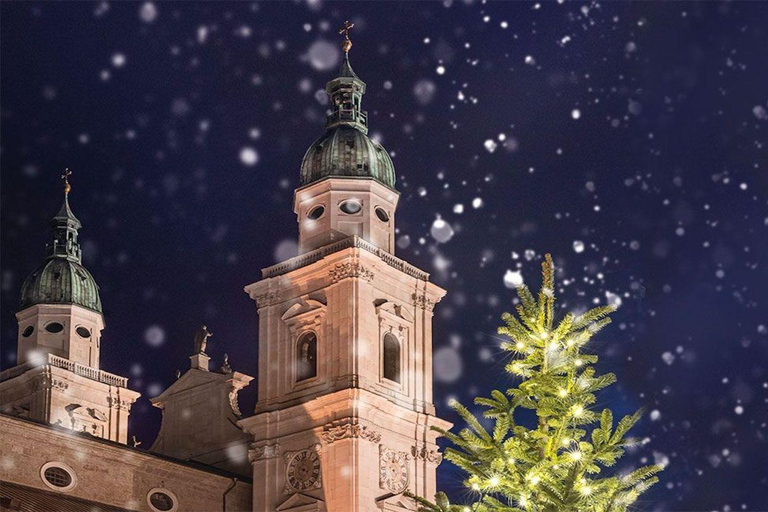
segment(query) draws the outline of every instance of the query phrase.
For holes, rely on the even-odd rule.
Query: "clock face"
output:
[[[287,483],[295,490],[300,491],[320,488],[321,477],[320,466],[320,460],[318,454],[315,450],[302,450],[293,455],[288,464],[287,469]]]
[[[382,487],[394,493],[398,493],[402,492],[406,489],[408,482],[408,473],[407,460],[404,453],[382,448],[380,459],[380,483]]]

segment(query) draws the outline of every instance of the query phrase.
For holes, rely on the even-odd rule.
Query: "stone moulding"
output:
[[[279,457],[280,453],[280,447],[279,443],[256,446],[255,443],[252,443],[248,452],[248,458],[250,463],[252,464],[257,461]]]
[[[361,438],[377,444],[381,438],[381,434],[378,432],[358,423],[349,422],[338,425],[327,424],[321,436],[326,443],[330,444],[336,441],[348,438]]]
[[[262,269],[262,278],[270,278],[285,274],[291,271],[314,263],[338,251],[349,248],[358,248],[377,256],[386,264],[420,280],[427,281],[429,274],[381,249],[357,236],[353,235],[337,242],[332,243],[288,260],[282,263]]]

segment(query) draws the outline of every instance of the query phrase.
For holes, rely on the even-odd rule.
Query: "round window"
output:
[[[43,465],[41,469],[41,476],[44,483],[49,487],[58,491],[68,491],[75,487],[77,480],[73,470],[65,464],[57,462],[50,462]]]
[[[346,214],[355,214],[361,212],[362,206],[358,201],[352,200],[348,200],[341,203],[339,207],[342,212]]]
[[[325,210],[324,206],[320,205],[319,205],[309,210],[308,214],[307,212],[307,217],[311,220],[317,220],[323,216]]]
[[[64,327],[61,323],[55,322],[53,322],[48,324],[45,328],[47,332],[52,333],[58,333],[63,331]]]
[[[88,338],[91,336],[91,332],[86,328],[82,326],[78,326],[76,329],[77,334],[81,337],[84,338]]]
[[[389,222],[390,218],[388,213],[382,208],[378,206],[375,210],[376,215],[379,219],[380,220],[385,223]]]
[[[22,336],[26,338],[30,336],[31,336],[34,331],[34,327],[30,325],[31,326],[27,326],[22,333]]]
[[[177,499],[174,493],[166,489],[154,488],[147,493],[147,501],[151,509],[155,512],[172,512],[178,509]]]

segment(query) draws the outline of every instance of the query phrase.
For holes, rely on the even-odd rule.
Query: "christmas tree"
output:
[[[445,458],[467,473],[465,484],[472,490],[473,502],[465,505],[451,505],[444,493],[437,494],[436,503],[414,496],[424,510],[432,512],[465,511],[566,512],[615,512],[627,510],[645,490],[658,481],[655,474],[661,470],[661,466],[645,466],[625,474],[600,475],[623,455],[626,447],[638,442],[625,436],[640,417],[641,411],[625,417],[614,425],[612,410],[595,411],[596,392],[616,382],[614,374],[597,375],[594,366],[598,356],[587,352],[586,345],[594,335],[609,323],[614,306],[597,307],[579,315],[568,313],[556,326],[554,320],[554,269],[551,256],[547,254],[543,263],[543,284],[537,298],[524,284],[516,289],[521,302],[516,306],[517,316],[507,313],[502,317],[506,325],[498,330],[510,340],[502,342],[502,349],[512,353],[514,358],[506,367],[507,371],[523,381],[505,393],[495,389],[488,398],[478,397],[474,402],[485,409],[483,415],[492,421],[493,429],[489,432],[468,409],[457,403],[451,405],[468,425],[457,434],[437,429],[454,445],[445,450]],[[532,420],[530,428],[515,422],[521,408],[532,410],[538,421]]]

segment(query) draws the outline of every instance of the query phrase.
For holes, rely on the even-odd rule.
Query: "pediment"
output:
[[[384,302],[375,301],[377,314],[381,315],[383,313],[389,314],[408,323],[414,323],[414,316],[404,307],[389,301],[382,301]]]
[[[150,399],[153,404],[164,402],[171,395],[182,392],[204,385],[214,382],[221,382],[229,377],[228,375],[196,369],[191,369],[186,372],[158,396]]]
[[[279,512],[300,512],[323,511],[325,510],[325,504],[323,501],[311,496],[299,493],[295,493],[275,509]]]
[[[312,299],[303,300],[303,299],[289,307],[281,317],[282,321],[288,321],[295,318],[301,317],[309,313],[316,312],[320,312],[324,310],[326,306],[322,302]]]
[[[413,512],[418,510],[418,508],[415,501],[401,494],[389,494],[377,499],[377,507],[386,512]]]

